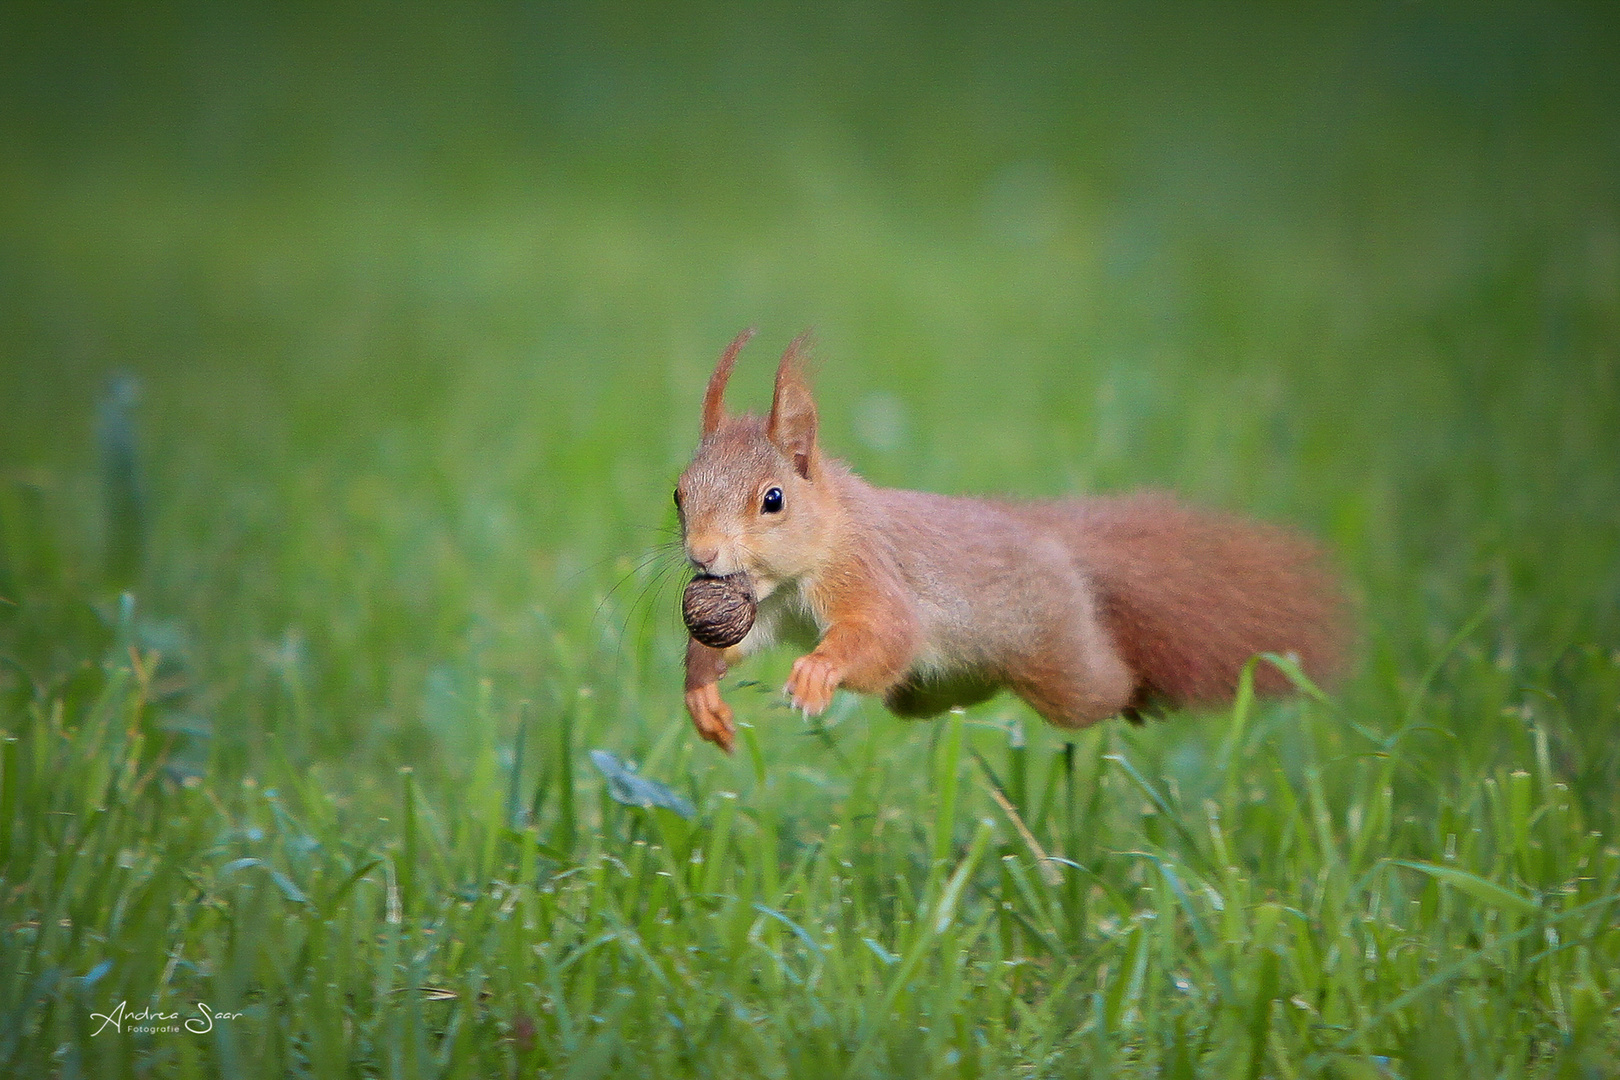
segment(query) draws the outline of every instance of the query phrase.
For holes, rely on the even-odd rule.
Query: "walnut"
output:
[[[692,637],[702,644],[720,650],[741,642],[753,625],[758,609],[748,574],[740,572],[722,577],[697,576],[686,586],[682,608],[683,620]]]

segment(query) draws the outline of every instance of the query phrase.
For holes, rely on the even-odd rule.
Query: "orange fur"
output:
[[[702,431],[706,435],[716,430],[725,419],[724,404],[724,393],[736,359],[742,348],[752,337],[756,330],[748,328],[738,334],[722,354],[707,386],[702,411]]]
[[[1011,689],[1049,722],[1075,728],[1155,704],[1204,705],[1230,700],[1244,663],[1257,652],[1293,653],[1313,680],[1328,680],[1340,667],[1345,624],[1341,594],[1314,544],[1283,529],[1189,508],[1158,494],[1028,503],[962,498],[874,487],[818,450],[816,408],[802,368],[802,336],[781,359],[770,416],[726,416],[720,403],[743,334],[724,352],[705,396],[703,438],[676,491],[687,555],[704,573],[749,573],[761,603],[754,627],[741,643],[724,651],[689,642],[685,702],[701,736],[731,750],[734,718],[718,692],[718,681],[734,663],[785,635],[818,642],[795,663],[784,692],[806,713],[821,713],[839,687],[880,695],[897,714],[925,717]],[[1274,693],[1288,688],[1278,672],[1262,666],[1256,689]]]

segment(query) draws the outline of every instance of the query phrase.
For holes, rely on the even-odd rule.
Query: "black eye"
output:
[[[783,509],[783,491],[778,487],[773,487],[765,493],[762,504],[762,512],[767,513],[777,513]]]

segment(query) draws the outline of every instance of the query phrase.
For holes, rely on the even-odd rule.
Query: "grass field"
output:
[[[1110,11],[1019,3],[991,8],[836,4],[809,21],[787,6],[598,14],[541,7],[308,9],[0,7],[0,1073],[19,1076],[1614,1077],[1620,1060],[1620,44],[1604,6],[1376,7],[1342,15],[1151,5]],[[809,725],[775,695],[792,656],[778,653],[726,680],[744,729],[733,759],[696,740],[680,708],[679,568],[669,490],[694,442],[703,379],[733,333],[758,323],[731,395],[763,405],[775,351],[813,324],[825,444],[880,484],[1038,496],[1150,486],[1310,530],[1334,551],[1360,615],[1356,674],[1329,692],[1063,737],[1006,697],[936,723],[905,723],[847,694]]]

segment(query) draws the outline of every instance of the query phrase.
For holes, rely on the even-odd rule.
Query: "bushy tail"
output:
[[[1343,666],[1348,622],[1343,593],[1316,545],[1288,530],[1182,506],[1167,496],[1151,494],[1091,500],[1079,507],[1080,548],[1097,581],[1106,618],[1125,659],[1140,679],[1135,707],[1163,701],[1176,706],[1223,703],[1233,698],[1244,662],[1257,653],[1294,654],[1308,676],[1319,684],[1331,682]],[[1290,681],[1269,664],[1256,669],[1257,691],[1286,692]]]

